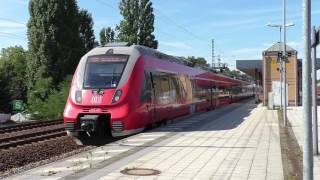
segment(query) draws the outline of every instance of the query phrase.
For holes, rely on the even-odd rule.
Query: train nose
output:
[[[94,126],[92,122],[84,122],[82,123],[81,124],[81,128],[84,132],[85,131],[89,132],[94,131]]]
[[[98,115],[86,115],[80,118],[80,122],[81,130],[88,132],[92,132],[96,130],[96,125],[98,121],[99,117]]]

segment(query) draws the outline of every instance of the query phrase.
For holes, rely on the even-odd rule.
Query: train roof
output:
[[[112,53],[117,54],[127,54],[133,56],[132,60],[133,59],[135,59],[140,55],[146,55],[156,57],[156,58],[178,64],[184,65],[194,69],[205,71],[208,73],[213,74],[218,77],[222,79],[243,84],[250,84],[250,82],[245,81],[237,79],[227,76],[219,74],[213,72],[208,68],[204,67],[200,67],[196,68],[195,67],[191,67],[191,62],[185,59],[176,57],[174,56],[168,55],[157,50],[140,45],[130,45],[127,43],[123,42],[120,42],[116,43],[108,43],[104,46],[100,46],[91,50],[91,51],[86,54],[86,58],[88,56],[106,54],[112,49]],[[136,62],[134,61],[131,63],[133,64]]]

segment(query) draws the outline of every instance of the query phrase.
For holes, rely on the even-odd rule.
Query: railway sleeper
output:
[[[50,120],[52,121],[36,122],[27,123],[19,124],[15,125],[6,127],[0,128],[0,134],[13,132],[14,131],[18,131],[30,129],[40,127],[55,125],[61,124],[64,122],[61,120]]]
[[[37,136],[41,136],[39,135],[51,133],[57,132],[61,131],[60,132],[64,130],[64,127],[60,127],[62,128],[57,128],[49,130],[42,131],[38,132],[33,132],[25,134],[23,134],[15,136],[5,138],[1,139],[0,138],[0,143],[6,142],[9,141],[13,141],[17,139],[27,138]]]
[[[58,132],[49,133],[34,137],[30,137],[23,139],[19,139],[14,141],[10,141],[6,143],[0,144],[0,149],[5,149],[20,146],[18,145],[23,145],[30,144],[34,142],[37,142],[50,139],[59,137],[67,135],[65,131],[60,131]]]

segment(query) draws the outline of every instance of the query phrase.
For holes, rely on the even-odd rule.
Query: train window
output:
[[[152,96],[151,89],[151,78],[150,73],[145,73],[144,78],[142,85],[141,92],[141,96],[140,98],[142,102],[150,102],[151,100],[151,94]]]
[[[94,56],[88,57],[85,70],[84,87],[85,88],[101,89],[112,88],[116,88],[119,82],[122,75],[122,73],[126,64],[128,57],[127,55],[100,55],[98,56]]]
[[[183,75],[179,75],[178,77],[180,85],[181,91],[180,89],[181,95],[181,96],[185,101],[190,102],[192,101],[192,85],[190,80],[187,76]]]
[[[210,81],[202,80],[196,80],[195,83],[195,100],[198,101],[210,101],[211,99],[211,98]]]
[[[171,84],[172,100],[177,101],[179,101],[181,98],[181,90],[180,85],[178,79],[175,75],[171,75],[170,78]]]
[[[153,77],[154,82],[155,86],[155,90],[156,98],[157,103],[162,104],[166,104],[170,103],[170,92],[169,79],[168,74],[164,73],[155,73]]]

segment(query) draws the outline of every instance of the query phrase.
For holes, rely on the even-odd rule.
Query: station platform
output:
[[[297,140],[301,150],[303,149],[303,136],[304,138],[303,130],[303,126],[302,107],[300,106],[296,107],[289,107],[287,112],[287,116],[290,123],[291,123],[292,129]],[[320,179],[320,156],[318,155],[319,156],[314,156],[313,161],[314,159],[314,179]],[[320,108],[318,105],[318,120],[319,122],[320,112]],[[318,130],[320,130],[320,127],[318,123]],[[320,142],[318,137],[318,139],[318,145]]]
[[[187,117],[181,118],[167,125],[120,140],[71,157],[18,174],[10,177],[8,179],[100,179],[173,179],[181,179],[185,180],[190,179],[211,179],[215,180],[226,179],[231,179],[235,180],[244,179],[250,179],[255,180],[264,179],[277,180],[284,179],[283,172],[277,112],[255,104],[251,101],[246,101],[235,103],[212,111],[200,113]],[[150,176],[125,175],[120,172],[131,168],[144,168],[158,170],[159,174]]]

